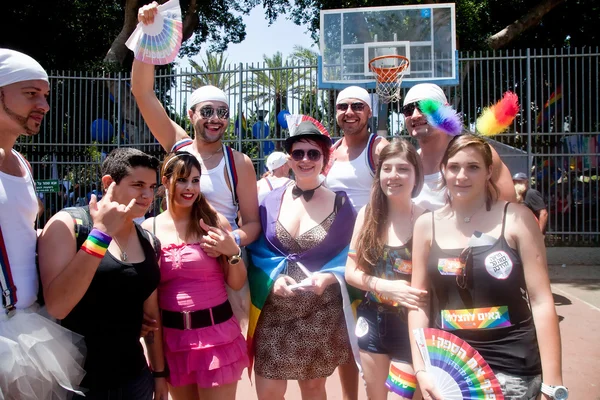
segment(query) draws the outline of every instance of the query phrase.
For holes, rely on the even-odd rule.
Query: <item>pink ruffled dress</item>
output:
[[[208,388],[237,382],[241,377],[243,370],[249,363],[246,344],[237,319],[233,316],[228,321],[208,327],[190,330],[182,330],[164,327],[163,334],[165,356],[170,370],[169,383],[174,386],[194,384],[204,388]],[[170,245],[162,248],[161,263],[161,279],[158,289],[160,309],[180,312],[199,310],[217,306],[227,301],[227,295],[223,270],[217,259],[208,256],[196,242],[195,244]]]

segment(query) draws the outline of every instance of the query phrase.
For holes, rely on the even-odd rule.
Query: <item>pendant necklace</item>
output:
[[[120,252],[121,252],[120,257],[121,261],[125,261],[124,262],[128,261],[128,256],[126,251],[127,247],[124,250],[122,246],[121,246],[115,236],[113,239],[119,248]],[[131,235],[131,231],[130,231],[128,236],[127,245],[128,247],[130,237]]]
[[[474,215],[482,208],[485,203],[481,206],[472,214],[470,216],[464,217],[463,218],[464,223],[470,223]]]

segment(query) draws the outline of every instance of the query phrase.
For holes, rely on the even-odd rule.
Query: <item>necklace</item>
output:
[[[470,223],[474,215],[486,204],[484,202],[479,208],[469,216],[465,217],[463,217],[463,222],[466,223]]]
[[[126,250],[129,243],[129,241],[131,234],[131,230],[128,235],[127,244],[126,248],[124,250],[122,246],[121,246],[115,236],[113,239],[119,248],[120,252],[121,252],[120,257],[121,261],[125,261],[124,262],[128,261],[128,256]]]
[[[199,152],[201,160],[204,162],[209,160],[215,155],[222,151],[222,147],[218,147],[220,148],[214,152],[207,157],[205,159]]]

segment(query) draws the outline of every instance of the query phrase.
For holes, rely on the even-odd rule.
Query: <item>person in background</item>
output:
[[[525,205],[533,212],[537,220],[540,231],[544,234],[546,230],[548,219],[548,214],[547,207],[540,192],[534,189],[530,188],[529,178],[524,172],[519,172],[512,177],[517,198],[517,202]]]
[[[258,200],[260,204],[267,194],[277,188],[289,184],[291,181],[289,177],[290,167],[288,164],[288,156],[284,153],[275,151],[268,156],[266,162],[266,166],[268,170],[257,183]]]

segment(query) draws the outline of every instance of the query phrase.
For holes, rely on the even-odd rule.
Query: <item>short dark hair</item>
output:
[[[158,159],[139,150],[129,147],[121,147],[110,152],[102,164],[102,176],[109,175],[116,184],[119,184],[121,180],[130,174],[130,168],[144,167],[158,172],[159,163]]]

